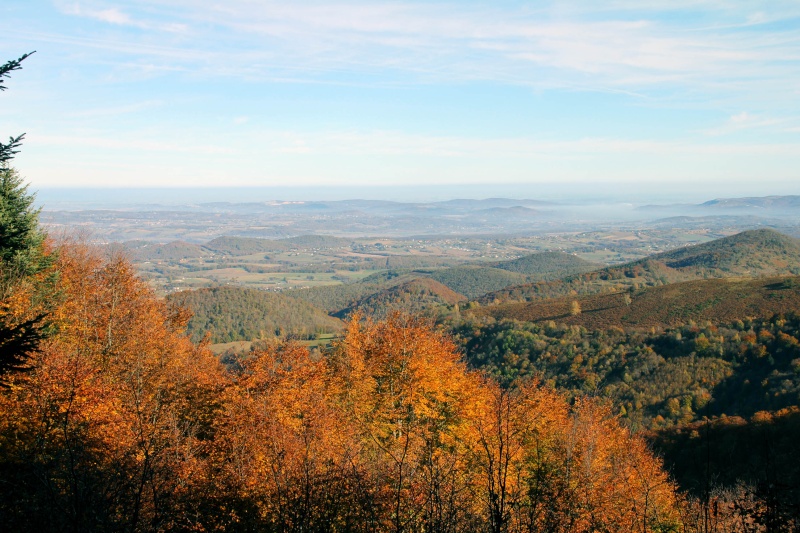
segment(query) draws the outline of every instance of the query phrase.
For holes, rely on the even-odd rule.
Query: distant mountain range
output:
[[[638,208],[641,211],[652,210],[683,210],[696,212],[713,210],[717,211],[732,210],[773,210],[777,211],[800,208],[800,195],[782,195],[778,196],[751,197],[729,198],[720,198],[714,199],[698,204],[675,204],[661,205],[655,204],[645,205]]]
[[[700,204],[702,207],[717,208],[759,208],[766,209],[770,208],[779,209],[789,209],[800,208],[800,195],[789,195],[787,196],[746,197],[744,198],[723,198],[711,200]]]

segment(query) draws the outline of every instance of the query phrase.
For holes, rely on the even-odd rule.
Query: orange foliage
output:
[[[20,489],[0,503],[0,517],[9,529],[72,530],[449,531],[664,531],[678,525],[676,490],[643,443],[620,426],[607,407],[587,399],[570,406],[557,392],[532,380],[509,391],[467,368],[452,342],[422,321],[397,314],[377,323],[353,317],[342,340],[326,356],[314,359],[303,345],[286,344],[251,353],[237,374],[227,374],[204,346],[193,346],[183,334],[184,314],[170,310],[135,277],[128,262],[119,257],[101,258],[94,249],[74,243],[63,248],[58,291],[63,295],[52,315],[57,332],[40,347],[32,373],[13,376],[10,389],[0,396],[0,475]]]
[[[131,528],[162,526],[182,520],[174,506],[186,495],[208,435],[208,422],[214,415],[213,393],[222,383],[222,370],[211,354],[192,345],[182,334],[182,326],[134,275],[129,264],[117,256],[104,261],[95,250],[79,244],[65,245],[58,266],[60,273],[57,289],[62,297],[50,317],[58,333],[44,342],[32,360],[33,372],[10,378],[11,391],[0,397],[0,431],[4,463],[24,462],[29,476],[47,479],[54,502],[63,511],[55,516],[40,517],[56,529],[105,528],[123,516]],[[39,506],[38,495],[21,493],[22,505]]]

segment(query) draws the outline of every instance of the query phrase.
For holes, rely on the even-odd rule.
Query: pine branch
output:
[[[15,149],[20,146],[25,135],[24,133],[16,137],[9,137],[9,141],[8,144],[0,143],[0,168],[4,168],[7,162],[13,158],[15,154],[20,151]]]
[[[3,83],[4,78],[9,78],[11,72],[21,69],[21,62],[34,53],[36,52],[35,51],[27,53],[15,60],[10,60],[0,67],[0,91],[7,90]]]

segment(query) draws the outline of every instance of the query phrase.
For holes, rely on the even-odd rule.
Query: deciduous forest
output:
[[[214,531],[583,533],[596,532],[677,533],[748,533],[800,531],[800,472],[795,458],[800,424],[800,242],[771,229],[757,229],[607,267],[556,251],[456,266],[418,251],[384,260],[378,272],[334,285],[299,288],[279,294],[233,285],[159,295],[131,262],[134,255],[181,261],[187,253],[222,258],[280,252],[312,257],[321,250],[365,252],[350,239],[311,235],[271,241],[246,237],[219,238],[204,244],[100,246],[72,233],[49,236],[40,224],[34,195],[11,164],[23,136],[0,143],[0,531]],[[211,343],[253,341],[249,349],[216,355]],[[19,67],[25,56],[0,66],[0,83]]]

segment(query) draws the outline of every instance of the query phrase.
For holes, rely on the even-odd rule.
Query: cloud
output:
[[[725,123],[718,127],[709,129],[703,131],[706,135],[715,136],[725,135],[748,130],[768,130],[774,132],[791,132],[795,130],[794,125],[800,123],[800,117],[788,116],[777,118],[759,114],[754,114],[746,111],[742,111],[729,117]]]
[[[481,8],[470,3],[352,2],[255,2],[251,0],[170,0],[106,3],[96,0],[89,7],[74,3],[62,8],[67,12],[122,27],[132,27],[166,35],[164,39],[142,40],[133,35],[119,34],[111,49],[147,60],[149,56],[198,74],[276,81],[341,82],[343,78],[372,79],[375,83],[394,78],[410,83],[487,81],[536,87],[640,93],[670,90],[752,94],[757,85],[777,88],[800,84],[800,75],[792,66],[800,56],[800,45],[791,27],[754,32],[747,28],[765,21],[788,20],[800,13],[800,7],[778,1],[768,14],[755,12],[742,4],[732,8],[720,2],[678,2],[673,5],[655,2],[615,2],[603,9],[572,2],[545,4],[536,9],[489,4]],[[691,20],[717,14],[722,22],[716,29],[697,31]],[[176,31],[184,32],[177,41],[170,36]],[[194,34],[189,28],[205,28]]]
[[[144,20],[136,19],[116,7],[98,8],[88,7],[84,4],[78,3],[67,3],[59,2],[58,5],[61,11],[66,14],[90,19],[109,24],[134,27],[147,30],[154,30],[177,33],[186,31],[186,25],[179,23],[168,23],[162,24]]]

